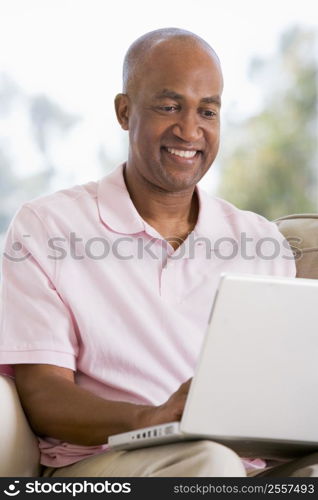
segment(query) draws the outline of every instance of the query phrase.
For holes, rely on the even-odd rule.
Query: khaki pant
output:
[[[246,477],[246,472],[239,456],[232,450],[220,444],[210,441],[203,440],[197,441],[171,444],[128,451],[115,451],[103,453],[80,461],[74,464],[56,469],[52,468],[46,468],[43,475],[47,477]],[[266,470],[258,473],[254,471],[250,475],[277,477],[318,477],[318,452]]]

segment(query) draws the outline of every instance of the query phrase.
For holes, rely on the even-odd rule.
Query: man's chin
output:
[[[166,190],[173,192],[188,190],[193,189],[200,180],[204,174],[199,170],[194,171],[189,169],[189,171],[184,171],[184,169],[180,169],[178,170],[169,168],[168,166],[162,165],[161,171],[163,175],[162,184]]]

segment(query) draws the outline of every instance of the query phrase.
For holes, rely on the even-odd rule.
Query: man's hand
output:
[[[159,406],[140,408],[140,417],[138,426],[142,427],[146,427],[180,420],[182,416],[186,400],[192,379],[190,378],[180,386],[176,392],[172,394],[166,402]]]

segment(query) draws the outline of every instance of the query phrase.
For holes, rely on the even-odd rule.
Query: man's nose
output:
[[[202,130],[200,127],[199,121],[197,113],[188,112],[184,112],[179,115],[177,120],[172,129],[174,134],[181,139],[186,142],[194,142],[202,137]]]

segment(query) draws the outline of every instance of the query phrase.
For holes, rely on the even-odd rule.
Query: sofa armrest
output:
[[[0,375],[0,397],[1,401],[0,420],[0,477],[31,477],[40,475],[39,452],[38,442],[29,425],[21,405],[14,382],[10,377]]]
[[[279,218],[275,221],[278,227],[281,232],[289,242],[290,246],[294,249],[298,278],[305,278],[318,279],[318,214],[295,214]]]

